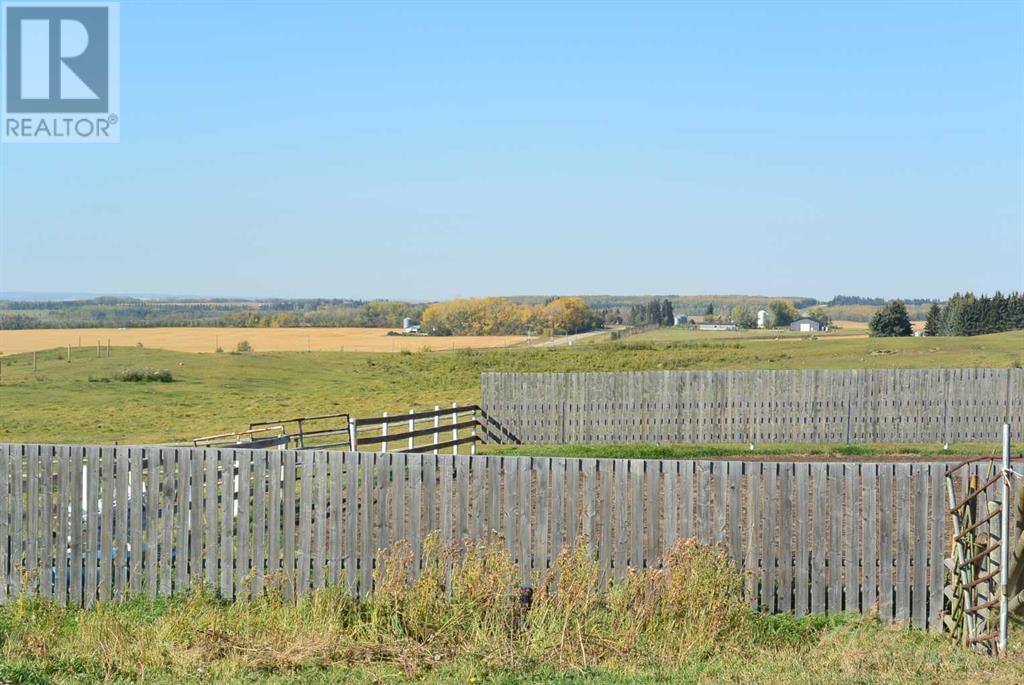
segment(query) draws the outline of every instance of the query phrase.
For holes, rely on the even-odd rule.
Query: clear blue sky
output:
[[[113,145],[0,145],[0,290],[431,299],[463,295],[512,294],[759,293],[829,297],[837,293],[914,297],[1024,288],[1024,3],[565,3],[279,3],[122,2],[122,143]]]

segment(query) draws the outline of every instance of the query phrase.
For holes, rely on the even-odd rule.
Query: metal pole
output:
[[[1002,452],[1002,478],[1000,546],[1000,580],[999,593],[1000,601],[998,653],[1005,654],[1008,635],[1008,612],[1007,589],[1009,578],[1009,518],[1010,508],[1009,504],[1010,490],[1010,427],[1008,423],[1004,423],[1003,427]]]

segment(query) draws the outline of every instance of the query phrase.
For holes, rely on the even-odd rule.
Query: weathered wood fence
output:
[[[749,601],[771,612],[878,612],[884,618],[939,630],[943,585],[943,559],[948,551],[943,463],[839,463],[586,459],[225,449],[27,445],[0,445],[0,603],[25,594],[40,594],[64,604],[87,606],[137,593],[153,596],[182,592],[201,579],[229,599],[255,596],[274,583],[290,598],[329,584],[344,583],[361,596],[371,592],[376,551],[397,540],[407,540],[420,561],[421,543],[429,531],[439,530],[444,540],[501,540],[518,565],[524,585],[553,563],[559,551],[583,536],[599,562],[603,581],[621,580],[627,569],[656,565],[663,550],[682,537],[722,544],[746,575]]]
[[[529,443],[624,443],[633,442],[689,443],[806,442],[946,442],[999,441],[1003,422],[1008,421],[1014,429],[1014,440],[1024,439],[1024,369],[961,369],[678,371],[599,373],[482,373],[482,408],[489,419],[502,427],[501,441]]]

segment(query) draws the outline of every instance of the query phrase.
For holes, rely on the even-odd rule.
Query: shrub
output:
[[[254,351],[250,343],[246,340],[242,340],[237,344],[236,348],[236,352],[241,353],[248,353]]]
[[[130,368],[117,372],[114,376],[114,380],[125,382],[173,382],[171,371],[163,369],[159,370],[150,368]]]

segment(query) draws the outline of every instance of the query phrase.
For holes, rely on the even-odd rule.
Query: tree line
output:
[[[629,325],[636,326],[651,325],[672,326],[675,322],[674,305],[667,299],[660,300],[652,299],[645,304],[634,305],[629,308],[628,321]]]
[[[956,293],[943,305],[933,304],[928,313],[925,329],[926,335],[954,336],[969,336],[1024,329],[1024,293],[1014,292],[1006,296],[997,291],[993,296],[976,296],[972,293]]]
[[[997,291],[993,296],[976,296],[971,292],[954,294],[945,304],[933,303],[928,312],[923,334],[930,336],[970,336],[1024,329],[1024,294],[1015,291],[1007,296]],[[912,327],[904,302],[893,299],[876,312],[869,323],[870,335],[882,337],[912,336]]]
[[[601,327],[604,323],[604,317],[590,308],[581,297],[553,297],[541,304],[518,304],[502,297],[458,299],[430,304],[423,312],[420,331],[433,335],[515,335],[553,333],[575,334]]]
[[[426,305],[394,301],[318,300],[274,300],[259,302],[206,300],[198,302],[152,301],[123,298],[96,298],[70,302],[0,302],[0,330],[100,327],[203,327],[327,327],[394,328],[401,327],[404,317],[419,318]]]
[[[875,298],[858,296],[842,295],[837,295],[827,302],[828,306],[856,305],[883,306],[887,304],[886,298]],[[908,299],[897,300],[906,305],[920,305],[925,304],[938,303],[939,300],[928,298],[912,298]]]

